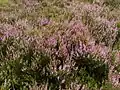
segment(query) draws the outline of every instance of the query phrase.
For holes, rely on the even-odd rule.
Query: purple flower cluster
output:
[[[80,54],[87,53],[96,54],[101,57],[106,58],[109,52],[108,48],[104,45],[103,44],[99,45],[100,44],[95,44],[95,42],[90,35],[90,34],[86,26],[84,26],[81,22],[77,22],[73,23],[73,22],[69,24],[71,25],[68,25],[68,29],[65,32],[67,33],[63,33],[63,31],[58,31],[60,32],[55,33],[51,36],[50,36],[46,39],[44,45],[42,45],[46,47],[46,51],[47,51],[52,54],[54,54],[58,56],[65,57],[66,59],[70,57],[72,53],[73,54],[77,52],[82,53]]]
[[[41,18],[40,25],[43,26],[48,25],[50,22],[51,21],[47,18],[43,18],[42,20]]]

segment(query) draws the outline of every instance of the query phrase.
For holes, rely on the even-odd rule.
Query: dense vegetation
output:
[[[98,90],[119,90],[119,85],[114,84],[112,76],[115,74],[119,74],[120,70],[120,8],[120,0],[0,0],[0,90]]]

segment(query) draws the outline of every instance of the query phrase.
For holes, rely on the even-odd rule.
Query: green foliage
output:
[[[105,4],[109,6],[113,9],[114,8],[119,8],[120,6],[120,1],[118,0],[105,0],[104,3]]]
[[[0,4],[4,4],[8,3],[8,0],[0,0]]]
[[[118,22],[117,25],[118,28],[120,28],[120,22]]]
[[[120,72],[120,64],[116,65],[116,67],[114,69],[118,72]]]
[[[29,90],[29,87],[35,84],[35,82],[42,83],[47,82],[48,74],[50,73],[48,65],[50,61],[50,59],[46,54],[39,51],[36,51],[32,46],[25,44],[25,42],[19,39],[20,40],[16,40],[15,38],[8,38],[7,40],[3,41],[0,42],[0,76],[1,74],[0,80],[0,84],[1,88],[3,88],[7,90],[10,89]]]
[[[113,83],[108,82],[106,83],[105,84],[102,89],[103,90],[120,90],[120,87],[118,86],[119,87],[115,87],[111,84]]]
[[[112,87],[112,83],[107,83],[103,86],[103,90],[113,90]]]
[[[87,85],[90,89],[94,89],[97,90],[95,89],[99,88],[104,85],[106,79],[107,81],[108,77],[108,73],[109,71],[108,64],[106,64],[101,60],[99,60],[101,59],[97,57],[89,54],[87,54],[83,55],[81,57],[81,55],[77,57],[74,57],[74,59],[76,63],[76,67],[78,67],[78,70],[74,72],[77,74],[75,76],[79,79],[77,80],[81,82],[79,83],[87,84]]]
[[[1,75],[0,79],[0,83],[1,89],[12,89],[29,90],[30,86],[31,87],[37,83],[38,85],[39,86],[44,84],[45,86],[47,83],[47,87],[51,90],[58,90],[60,86],[63,88],[62,84],[62,80],[65,80],[64,87],[65,88],[69,88],[71,83],[76,82],[80,84],[86,85],[91,89],[95,89],[99,88],[104,84],[104,80],[107,79],[108,73],[108,65],[101,61],[100,60],[100,59],[95,56],[89,55],[91,54],[86,54],[78,57],[74,56],[73,59],[76,63],[74,67],[72,68],[78,68],[77,70],[73,69],[72,72],[60,71],[55,72],[57,73],[51,71],[50,66],[51,59],[50,58],[48,55],[35,49],[35,48],[32,42],[27,43],[23,40],[20,38],[14,39],[16,38],[11,37],[9,38],[5,39],[7,40],[0,41],[0,75]],[[59,80],[58,78],[59,76]]]

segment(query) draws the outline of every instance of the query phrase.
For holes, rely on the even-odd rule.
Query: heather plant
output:
[[[82,23],[80,24],[78,22],[70,24],[66,34],[60,30],[58,33],[56,32],[52,35],[56,35],[52,37],[50,35],[48,39],[42,39],[46,41],[43,44],[44,47],[42,51],[46,52],[50,55],[51,59],[45,55],[44,57],[45,53],[41,53],[37,47],[36,46],[42,42],[35,44],[36,38],[34,42],[31,37],[29,37],[30,41],[26,41],[24,36],[21,37],[16,39],[12,36],[8,37],[1,41],[1,74],[5,77],[1,77],[1,83],[2,87],[0,88],[6,88],[17,89],[21,88],[22,89],[27,89],[31,86],[32,87],[37,81],[38,86],[43,85],[47,86],[48,89],[52,89],[58,90],[59,88],[64,89],[70,88],[70,86],[72,90],[71,83],[75,84],[79,82],[79,83],[83,82],[83,85],[86,85],[90,88],[96,87],[96,88],[100,87],[99,83],[101,86],[103,79],[99,82],[99,80],[97,80],[98,82],[95,81],[93,75],[94,77],[94,73],[89,75],[88,73],[92,71],[87,70],[91,68],[92,67],[88,67],[86,71],[86,66],[82,67],[84,69],[78,69],[74,71],[74,68],[78,68],[80,66],[79,65],[78,61],[80,61],[80,65],[82,61],[83,60],[87,59],[85,65],[89,62],[93,60],[93,64],[95,65],[101,63],[99,62],[94,62],[93,58],[89,57],[89,54],[88,56],[84,56],[85,53],[90,53],[91,51],[89,47],[87,51],[87,39],[89,39],[85,33],[87,33],[87,29]],[[84,74],[89,76],[87,77],[82,77],[82,74],[79,78],[79,73]],[[74,54],[78,54],[76,53],[79,52],[79,55],[75,56],[73,57]],[[74,73],[71,72],[75,72],[75,76],[77,72],[79,72],[74,78]],[[80,57],[78,57],[79,60],[76,60],[77,56],[79,56],[80,54]],[[69,74],[72,77],[68,78]],[[97,54],[95,51],[93,54]],[[97,55],[99,56],[97,57],[102,57],[102,56]],[[85,37],[82,39],[83,35]],[[84,57],[81,60],[80,58]],[[103,64],[103,69],[104,69],[104,65]],[[92,86],[90,83],[92,83],[93,82]],[[101,58],[101,62],[102,62],[102,58]],[[102,70],[105,71],[107,71],[106,70]],[[60,35],[63,34],[62,36]],[[89,82],[84,82],[87,81]],[[96,85],[97,85],[99,86],[95,86]]]
[[[76,12],[75,10],[76,14],[75,17],[76,17],[75,19],[78,19],[77,17],[79,16],[77,15],[81,16],[79,19],[82,20],[84,24],[88,26],[88,29],[89,31],[96,41],[97,42],[101,43],[101,42],[105,43],[106,46],[112,46],[113,43],[115,39],[117,33],[118,27],[117,29],[116,24],[118,20],[110,19],[110,17],[106,15],[108,15],[108,12],[110,12],[109,8],[104,8],[96,4],[90,5],[92,4],[82,4],[80,5],[79,5],[75,7],[76,9],[75,8]],[[79,11],[78,9],[79,7]],[[77,13],[78,12],[80,13]]]
[[[71,74],[70,75],[69,78],[72,74],[69,72],[73,72],[77,73],[76,69],[74,72],[74,67],[75,68],[79,67],[79,63],[81,64],[83,60],[83,62],[88,58],[88,62],[82,63],[84,64],[88,64],[89,61],[90,62],[92,63],[92,59],[93,61],[95,66],[97,63],[98,62],[94,62],[94,59],[98,59],[97,58],[97,57],[101,58],[100,62],[99,61],[98,64],[106,59],[106,58],[108,54],[107,48],[106,50],[104,46],[99,46],[95,45],[94,40],[91,40],[90,42],[91,37],[86,35],[89,35],[88,29],[79,21],[74,23],[74,22],[70,24],[66,30],[67,33],[65,33],[61,30],[52,34],[53,35],[48,37],[50,38],[46,38],[46,41],[43,46],[47,49],[44,49],[49,52],[52,56],[54,61],[53,65],[54,67],[54,71],[56,72],[63,71],[61,72],[66,71],[63,73],[67,72],[64,76],[64,78],[62,75],[64,82],[64,87],[62,88],[69,88],[72,82],[73,83],[77,83],[86,77],[82,77],[82,75],[79,77],[79,75],[75,77],[81,78],[79,81],[75,78],[74,77],[74,75],[69,79],[67,75]],[[97,84],[97,83],[93,78],[95,77],[89,76],[87,73],[90,71],[84,71],[80,69],[80,74],[84,73],[88,75],[88,78],[91,78],[93,80],[93,84],[93,85],[89,86],[89,84],[91,82],[89,79],[86,81],[89,81],[85,83],[85,80],[84,82],[85,86],[86,84],[93,89],[94,85],[98,85],[96,88],[100,87],[99,84],[102,84],[103,79],[102,81]],[[76,55],[74,59],[73,59],[74,54],[77,54],[79,51],[80,56],[76,62],[75,58],[77,57]],[[102,70],[106,72],[106,75],[103,76],[107,76],[108,69],[106,68],[106,70]],[[89,57],[89,55],[92,54],[94,56],[93,58]],[[89,53],[88,55],[84,56],[84,54],[86,54]],[[87,67],[83,67],[84,70]],[[74,81],[66,81],[68,80],[72,80]],[[80,58],[84,57],[81,60]],[[91,68],[91,69],[93,68],[89,67],[87,68]],[[107,62],[107,61],[108,60],[104,61]],[[105,49],[106,51],[103,50]],[[90,65],[85,65],[88,66]],[[77,69],[78,70],[79,72],[79,69]],[[101,80],[96,80],[99,81]],[[95,60],[97,61],[99,60]],[[104,64],[103,67],[104,68]],[[105,66],[106,67],[107,67],[106,65]],[[100,68],[99,66],[98,68]],[[73,71],[71,71],[72,69]]]
[[[108,74],[107,76],[109,69],[108,71],[108,66],[107,62],[106,64],[103,62],[99,60],[100,59],[95,56],[93,56],[89,54],[85,54],[83,55],[78,56],[80,55],[78,55],[73,57],[76,63],[75,67],[76,65],[78,68],[77,76],[80,82],[82,82],[82,84],[88,84],[86,85],[90,88],[96,89],[101,87],[102,85],[103,83],[104,85],[105,81],[108,77],[107,78]]]
[[[50,74],[48,64],[50,62],[50,58],[46,55],[39,51],[36,51],[33,46],[28,45],[23,41],[19,39],[17,39],[10,37],[12,38],[8,38],[4,41],[1,41],[0,44],[0,56],[1,68],[0,66],[1,72],[0,70],[1,77],[0,81],[1,89],[12,89],[29,90],[30,86],[34,85],[35,82],[42,83],[44,83],[46,77],[47,80],[47,73]]]
[[[6,4],[0,5],[0,12],[1,10],[0,17],[0,64],[1,62],[0,71],[1,76],[0,79],[0,83],[1,89],[8,89],[23,90],[23,89],[27,90],[32,89],[45,90],[61,90],[66,89],[75,90],[90,89],[94,90],[104,88],[107,80],[111,78],[111,74],[115,73],[116,71],[119,72],[119,23],[120,19],[119,15],[120,15],[119,11],[116,7],[118,3],[112,1],[106,0],[101,1],[97,0],[37,0],[11,0]],[[114,3],[115,7],[112,5]]]
[[[87,75],[87,73],[89,73],[90,71],[86,71],[86,64],[87,64],[87,62],[91,62],[93,60],[92,58],[90,59],[90,57],[89,56],[86,57],[86,56],[84,57],[84,55],[81,55],[81,53],[80,54],[81,56],[77,58],[77,56],[74,56],[74,58],[71,58],[71,60],[73,60],[76,64],[72,66],[67,66],[70,67],[70,68],[64,70],[61,69],[60,71],[58,66],[57,66],[58,68],[57,72],[51,69],[51,67],[48,66],[52,66],[50,65],[50,61],[51,59],[48,56],[45,55],[46,54],[36,50],[34,47],[34,45],[32,43],[29,43],[27,44],[27,43],[25,43],[25,41],[21,40],[18,38],[18,39],[15,39],[14,37],[6,38],[6,39],[0,42],[1,44],[0,44],[1,46],[0,46],[1,50],[0,58],[1,58],[1,67],[0,68],[1,69],[1,88],[3,88],[3,89],[24,89],[27,90],[31,87],[37,82],[38,86],[46,84],[48,85],[47,88],[54,90],[53,89],[56,90],[61,87],[61,89],[64,89],[64,88],[69,88],[69,86],[71,83],[75,83],[77,79],[77,82],[83,82],[83,84],[86,84],[87,83],[89,87],[94,87],[94,84],[98,83],[93,80],[94,81],[93,86],[89,86],[89,79],[88,82],[85,83],[84,81],[84,78],[85,78],[86,81],[86,78],[91,78],[92,79],[92,76],[89,76],[87,77],[85,76],[85,77],[82,77],[82,75],[79,75],[79,72],[81,74],[83,73],[83,74],[86,74]],[[85,67],[82,67],[83,68],[83,70],[80,67],[82,66],[82,65],[80,65],[80,67],[79,67],[79,63],[78,62],[80,61],[80,64],[82,64],[81,62],[82,62],[81,60],[82,60],[81,58],[83,57],[83,58],[86,58],[87,59],[87,57],[89,58],[86,62],[86,63],[84,63],[84,61],[83,61],[83,66],[84,66],[84,64],[85,64]],[[76,70],[74,71],[74,68],[76,68],[79,67],[80,68],[80,72],[78,68],[77,71]],[[78,76],[74,76],[74,73],[72,73],[72,72],[75,72],[75,75],[76,75],[77,72],[78,72],[78,74],[77,74]],[[57,58],[60,59],[60,57],[59,56],[56,58],[57,61]],[[69,75],[71,76],[70,79],[68,78]],[[93,63],[94,65],[96,65],[96,63],[94,64],[94,60]],[[67,55],[65,53],[62,54]],[[71,73],[68,70],[70,70],[71,71]],[[74,77],[78,77],[78,79]],[[90,69],[91,67],[90,68],[87,68],[87,69]],[[77,59],[80,59],[80,60],[77,60]],[[82,79],[79,79],[79,78],[82,78]],[[89,59],[91,60],[89,61]],[[83,71],[85,69],[85,71]],[[107,75],[105,75],[106,77]],[[83,79],[83,81],[81,81]],[[63,82],[65,80],[65,82]],[[69,82],[68,80],[70,80]],[[78,81],[78,80],[80,80],[80,81]],[[90,81],[91,83],[92,81]],[[105,70],[102,70],[105,71]],[[96,80],[99,81],[99,80]],[[52,72],[53,71],[53,73]],[[58,78],[59,77],[59,79]]]

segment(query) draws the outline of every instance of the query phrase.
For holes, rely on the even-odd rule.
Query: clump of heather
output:
[[[77,55],[77,56],[82,58],[85,54],[85,58],[89,57],[89,55],[95,55],[96,59],[98,58],[103,62],[108,63],[109,57],[109,50],[104,44],[102,45],[95,44],[95,42],[93,38],[91,36],[88,29],[81,21],[76,21],[78,22],[72,22],[68,24],[68,28],[67,26],[65,30],[66,31],[60,30],[52,34],[53,35],[45,38],[43,46],[46,52],[47,51],[52,56],[53,60],[52,64],[53,66],[53,72],[58,73],[58,71],[60,71],[70,73],[71,70],[78,65],[78,63],[82,62],[81,59],[80,59],[76,61],[74,56]],[[64,84],[66,85],[67,80],[65,76],[63,79],[64,80],[65,80]],[[74,80],[73,82],[75,83]]]
[[[97,0],[84,0],[86,1],[80,0],[81,1],[75,0],[53,0],[55,1],[47,0],[49,1],[43,0],[42,1],[36,0],[12,0],[0,6],[0,41],[0,63],[1,61],[0,72],[1,75],[0,80],[0,89],[23,89],[28,90],[36,88],[50,90],[58,90],[67,89],[74,90],[91,89],[93,90],[100,89],[103,87],[108,79],[110,80],[112,73],[115,73],[119,71],[119,63],[118,65],[119,59],[119,21],[120,19],[118,10],[114,7],[110,7],[111,3],[106,3],[110,0],[105,0],[101,1]]]
[[[43,46],[45,45],[45,48],[51,48],[49,49],[51,53],[58,52],[57,54],[63,54],[62,58],[63,57],[67,57],[65,58],[70,57],[68,56],[72,54],[70,53],[76,53],[74,52],[79,51],[79,53],[87,52],[96,54],[100,54],[101,52],[101,56],[103,56],[105,58],[104,56],[108,56],[107,55],[109,52],[109,48],[103,43],[100,44],[96,43],[94,37],[92,37],[88,28],[88,26],[86,26],[80,21],[76,21],[78,22],[72,22],[68,24],[65,30],[60,30],[56,32],[52,33],[52,35],[48,37],[46,37],[45,42]]]
[[[118,28],[116,27],[116,23],[120,20],[116,18],[111,18],[113,17],[108,15],[110,11],[110,9],[103,6],[99,6],[98,4],[79,4],[81,5],[76,5],[76,7],[74,7],[74,11],[73,12],[75,11],[75,19],[74,17],[75,21],[77,19],[82,20],[83,23],[87,26],[89,31],[92,36],[96,41],[96,42],[100,43],[102,43],[100,42],[105,43],[106,47],[107,46],[113,47],[112,46],[115,40],[116,34],[117,36]],[[77,13],[78,12],[80,13]],[[78,17],[79,16],[81,17]]]

